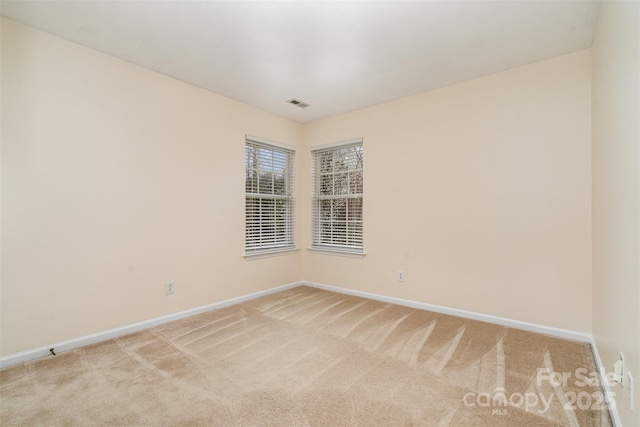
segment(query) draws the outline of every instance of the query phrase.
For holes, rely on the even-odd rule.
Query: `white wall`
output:
[[[362,260],[306,253],[304,276],[307,280],[578,331],[591,331],[591,139],[590,50],[586,50],[309,124],[303,130],[307,147],[358,137],[364,137],[364,197],[365,213],[364,236],[366,256]],[[396,283],[396,270],[405,270],[406,283]]]
[[[606,370],[611,371],[621,351],[636,382],[640,382],[640,3],[636,1],[604,1],[601,6],[592,50],[593,58],[593,327],[593,333]],[[616,393],[618,411],[625,426],[640,426],[640,387],[635,387],[635,412],[630,411],[626,393],[619,387],[612,389]]]
[[[2,18],[2,288],[1,325],[2,355],[10,354],[254,292],[301,279],[300,254],[250,261],[242,259],[244,244],[244,134],[248,133],[295,146],[301,141],[301,125]],[[163,283],[174,279],[177,293],[165,297]]]

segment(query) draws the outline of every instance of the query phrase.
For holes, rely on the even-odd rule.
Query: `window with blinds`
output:
[[[358,139],[341,144],[312,150],[313,162],[313,235],[312,249],[363,253],[363,149],[362,140]]]
[[[245,145],[245,165],[246,205],[245,222],[246,226],[245,241],[245,253],[248,255],[265,252],[274,252],[294,249],[293,198],[293,167],[294,151],[252,138],[247,137]]]

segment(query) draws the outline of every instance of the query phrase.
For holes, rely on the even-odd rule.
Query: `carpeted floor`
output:
[[[61,426],[377,426],[612,426],[599,388],[583,379],[595,370],[589,345],[499,326],[306,287],[299,287],[251,301],[167,324],[135,334],[0,370],[0,424],[4,426],[24,425]]]

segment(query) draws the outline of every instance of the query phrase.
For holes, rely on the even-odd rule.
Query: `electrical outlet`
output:
[[[170,295],[175,293],[174,282],[166,282],[165,285],[165,295]]]
[[[400,270],[398,270],[397,273],[397,281],[400,282],[404,282],[405,280],[405,275],[404,271]]]
[[[634,380],[632,375],[631,372],[627,372],[627,377],[626,386],[629,405],[630,408],[633,412],[634,408]]]
[[[624,357],[623,353],[620,353],[619,358],[619,360],[614,363],[614,377],[615,381],[621,384],[624,384],[625,378],[624,374],[625,368],[624,363]]]

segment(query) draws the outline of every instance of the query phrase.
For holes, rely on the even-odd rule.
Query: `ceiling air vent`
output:
[[[301,108],[306,108],[310,106],[310,105],[301,101],[294,99],[292,99],[288,101],[285,101],[289,103],[297,106]]]

